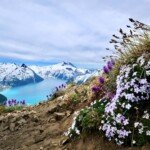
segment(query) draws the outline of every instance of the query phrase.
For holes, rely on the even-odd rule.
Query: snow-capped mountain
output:
[[[98,76],[103,73],[100,72],[100,70],[96,70],[91,73],[88,73],[84,75],[77,76],[74,80],[75,83],[80,84],[85,82],[90,78],[96,76]]]
[[[48,78],[53,77],[66,80],[68,81],[72,81],[78,76],[92,73],[93,72],[87,69],[83,69],[75,67],[72,63],[68,62],[61,62],[63,63],[54,64],[56,65],[45,66],[39,67],[41,66],[28,66],[33,70],[40,76],[45,79]]]
[[[20,66],[15,64],[7,63],[0,63],[0,86],[3,87],[13,87],[22,85],[26,85],[26,84],[39,82],[43,80],[43,78],[42,78],[38,75],[31,69],[24,64],[23,64]]]
[[[63,62],[54,65],[44,66],[26,66],[25,64],[19,65],[12,63],[0,63],[0,89],[3,88],[19,86],[24,85],[31,83],[36,83],[48,78],[56,78],[65,80],[68,82],[74,81],[77,83],[81,83],[85,81],[94,74],[94,71],[91,70],[78,68],[71,63],[69,62]]]

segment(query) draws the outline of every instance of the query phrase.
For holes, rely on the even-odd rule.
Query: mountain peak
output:
[[[61,66],[69,65],[76,68],[71,62],[65,62],[64,60],[61,64],[63,65]]]
[[[27,64],[26,66],[24,63],[20,66],[26,68],[27,68]]]

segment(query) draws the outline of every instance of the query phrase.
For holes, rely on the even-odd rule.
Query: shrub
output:
[[[150,142],[150,37],[149,30],[150,32],[150,27],[140,22],[134,20],[130,18],[130,20],[133,24],[135,29],[139,29],[143,32],[139,35],[131,30],[130,31],[130,35],[126,34],[121,28],[119,33],[123,36],[120,37],[113,35],[117,40],[112,39],[110,43],[115,43],[115,48],[118,52],[117,57],[114,64],[114,59],[111,58],[104,67],[102,76],[98,79],[100,83],[97,85],[93,86],[92,90],[95,94],[102,93],[103,97],[100,97],[100,100],[93,102],[91,106],[82,110],[76,114],[72,127],[68,130],[67,135],[71,136],[79,134],[85,130],[99,129],[109,140],[113,140],[119,145],[123,144],[128,145],[142,145],[146,143]],[[116,45],[120,43],[120,47]]]
[[[101,119],[104,113],[105,107],[105,106],[107,103],[107,101],[106,100],[102,100],[100,101],[96,101],[93,103],[91,103],[91,106],[81,110],[80,112],[75,112],[75,116],[73,120],[74,120],[72,124],[71,128],[69,128],[68,132],[65,133],[65,135],[72,137],[78,135],[82,132],[90,132],[94,130],[94,131],[98,131],[99,127],[101,123]]]
[[[98,113],[94,110],[92,109],[85,109],[81,111],[80,112],[80,113],[77,118],[76,121],[76,125],[77,125],[79,130],[83,132],[84,131],[88,132],[88,131],[92,130],[96,130],[97,126],[99,126],[99,119],[100,121]]]
[[[84,131],[100,130],[100,132],[104,132],[105,136],[110,140],[114,140],[119,145],[123,144],[130,145],[142,145],[150,141],[150,105],[149,101],[150,97],[150,85],[149,78],[150,80],[149,65],[149,61],[145,61],[145,57],[148,56],[144,54],[138,58],[136,64],[125,65],[120,68],[120,72],[117,77],[116,86],[116,92],[115,96],[111,99],[107,95],[102,99],[91,104],[91,106],[80,111],[74,119],[73,125],[70,129],[67,134],[70,136],[77,135]]]
[[[7,100],[6,103],[5,101],[3,105],[0,105],[0,114],[3,113],[13,112],[13,111],[17,110],[21,110],[25,107],[23,106],[26,106],[26,104],[25,100],[19,101],[15,100],[17,99],[13,99],[11,100]]]
[[[127,144],[131,143],[132,146],[132,144],[141,145],[147,142],[150,142],[150,136],[146,133],[150,131],[150,121],[148,116],[147,119],[142,117],[145,113],[146,110],[146,115],[149,116],[150,112],[150,105],[149,101],[150,97],[150,83],[148,80],[150,77],[150,75],[148,71],[148,62],[144,62],[144,53],[137,61],[137,63],[132,65],[123,66],[120,71],[120,75],[117,78],[116,85],[117,83],[117,88],[115,97],[106,105],[104,117],[104,123],[101,127],[101,128],[105,133],[106,137],[111,140],[111,139],[115,139],[118,145],[119,144],[123,144],[123,143]],[[137,132],[134,125],[137,122],[139,122],[141,131]],[[142,142],[141,140],[142,137]]]
[[[0,105],[0,114],[2,114],[4,112],[5,108],[3,105]]]
[[[65,91],[64,90],[60,90],[55,92],[51,95],[49,96],[52,96],[48,98],[48,100],[52,100],[56,99],[56,98],[61,96],[65,94]]]
[[[79,102],[79,98],[77,93],[72,93],[71,97],[71,101],[75,104]]]
[[[23,108],[23,106],[13,106],[9,107],[5,107],[3,110],[3,113],[14,112],[12,111],[18,110],[22,110]]]
[[[58,85],[60,86],[56,87],[55,88],[52,93],[52,94],[46,96],[47,98],[47,100],[52,100],[56,99],[56,98],[61,96],[65,94],[66,85],[65,84],[61,84],[63,85]]]

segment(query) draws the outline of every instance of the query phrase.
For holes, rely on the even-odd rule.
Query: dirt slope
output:
[[[74,140],[70,140],[62,134],[70,127],[72,120],[74,111],[82,108],[86,106],[89,102],[85,100],[83,102],[73,105],[67,100],[69,99],[68,94],[73,91],[67,91],[65,95],[59,97],[52,101],[48,101],[40,104],[37,106],[25,108],[21,111],[17,111],[10,113],[0,115],[0,150],[150,150],[150,144],[143,147],[137,148],[119,147],[114,144],[109,142],[102,137],[100,137],[95,133],[88,135],[83,135]],[[71,89],[75,90],[75,88]]]

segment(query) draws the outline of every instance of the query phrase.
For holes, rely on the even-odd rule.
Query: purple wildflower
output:
[[[14,104],[18,103],[17,102],[16,98],[14,101]]]
[[[109,72],[109,70],[106,65],[105,67],[104,65],[103,69],[104,73],[108,74]]]
[[[115,95],[115,94],[110,92],[110,93],[107,94],[107,95],[109,99],[113,99]]]
[[[112,70],[113,65],[111,61],[108,61],[107,66],[109,70]]]
[[[100,87],[97,86],[93,86],[92,89],[93,92],[95,93],[100,91]]]
[[[10,99],[8,102],[8,106],[12,106],[12,101]]]
[[[21,104],[19,105],[23,105],[22,101],[18,102]]]
[[[25,100],[21,101],[17,101],[16,99],[10,99],[12,100],[8,100],[3,104],[7,107],[8,107],[20,105],[25,105],[25,103],[26,105]]]
[[[99,77],[99,82],[102,84],[104,84],[105,80],[104,77]]]
[[[25,105],[25,100],[23,100],[22,103],[22,105]]]
[[[57,92],[59,90],[57,86],[56,89]]]
[[[112,66],[113,65],[115,65],[115,63],[114,59],[111,59]]]

